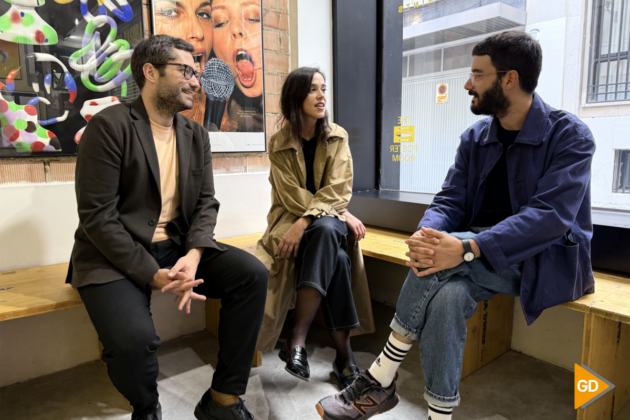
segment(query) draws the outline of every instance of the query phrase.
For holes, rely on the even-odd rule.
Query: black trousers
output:
[[[313,221],[305,231],[299,246],[296,262],[296,275],[297,289],[307,286],[318,290],[323,294],[321,305],[327,329],[331,331],[342,331],[356,328],[360,325],[353,298],[351,287],[351,261],[345,250],[348,242],[347,237],[348,233],[346,223],[334,217],[323,217]]]
[[[157,378],[159,369],[156,352],[161,342],[155,331],[150,309],[151,287],[142,288],[128,278],[100,285],[90,285],[79,288],[79,292],[104,348],[102,359],[107,364],[108,374],[113,384],[131,404],[137,413],[155,405],[158,399]],[[195,277],[205,282],[194,290],[210,298],[221,299],[222,307],[220,311],[218,362],[211,386],[214,390],[228,394],[241,395],[245,393],[263,315],[267,290],[268,272],[265,266],[253,255],[232,246],[225,245],[229,250],[222,252],[212,249],[205,249]],[[184,253],[172,240],[152,244],[151,251],[162,268],[173,266]]]

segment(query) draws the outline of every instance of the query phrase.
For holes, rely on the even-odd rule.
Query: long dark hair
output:
[[[286,142],[295,141],[297,147],[301,147],[301,143],[303,124],[302,118],[303,108],[303,104],[309,93],[314,75],[317,73],[321,74],[325,81],[325,76],[319,69],[311,67],[300,67],[289,74],[283,84],[281,93],[280,102],[282,114],[280,125],[285,132]],[[328,120],[328,112],[326,111],[324,117],[317,120],[316,124],[315,137],[322,141],[323,146],[326,147],[328,136],[331,131]],[[289,133],[287,127],[283,127],[285,121],[289,123],[291,129]]]

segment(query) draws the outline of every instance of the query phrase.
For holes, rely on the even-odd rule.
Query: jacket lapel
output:
[[[185,195],[187,192],[186,186],[188,174],[190,169],[190,153],[192,142],[192,130],[187,125],[184,117],[179,114],[176,114],[174,124],[175,122],[176,136],[176,146],[178,155],[179,175],[179,183],[178,187],[181,201],[182,210],[182,214],[187,214],[185,206],[188,201]]]
[[[159,163],[156,149],[148,115],[141,96],[132,104],[131,112],[135,119],[133,122],[134,126],[141,144],[144,150],[149,167],[161,196],[161,187],[159,167]]]

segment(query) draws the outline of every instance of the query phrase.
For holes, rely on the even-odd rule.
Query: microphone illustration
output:
[[[206,102],[204,118],[204,127],[210,131],[213,123],[219,130],[220,128],[225,108],[226,99],[233,93],[235,81],[232,73],[228,65],[223,61],[217,58],[213,58],[206,63],[201,76],[201,84],[206,96]]]

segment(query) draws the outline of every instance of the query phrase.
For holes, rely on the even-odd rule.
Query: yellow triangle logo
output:
[[[574,405],[574,409],[583,408],[591,403],[610,390],[615,387],[608,383],[589,369],[585,367],[575,364],[574,381]]]

